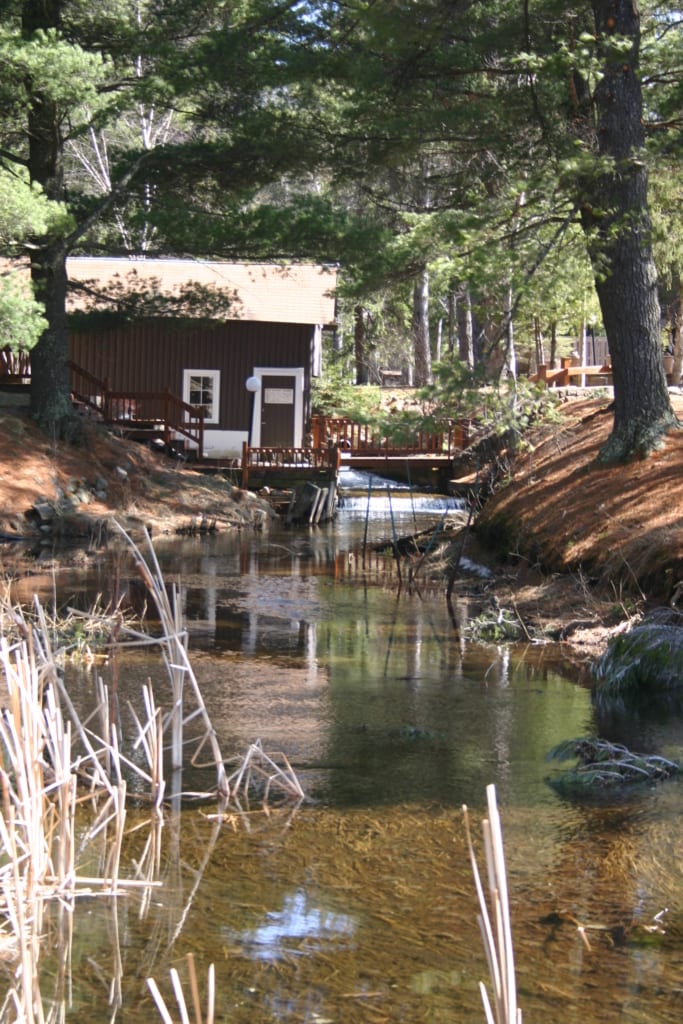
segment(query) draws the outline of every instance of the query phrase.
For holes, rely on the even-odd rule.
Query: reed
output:
[[[193,1018],[190,1017],[189,1011],[178,972],[174,967],[169,971],[179,1013],[181,1024],[210,1024],[214,1024],[215,1014],[215,969],[213,964],[209,965],[207,979],[206,1016],[203,1017],[193,954],[189,953],[187,957],[188,975]],[[174,1020],[160,991],[154,979],[148,978],[147,983],[161,1017],[165,1024],[174,1024]]]
[[[188,722],[198,719],[203,728],[190,762],[197,767],[208,767],[198,763],[199,755],[208,742],[214,759],[210,763],[217,771],[217,793],[225,799],[230,797],[230,789],[218,740],[189,658],[188,649],[188,634],[183,624],[180,599],[177,587],[167,588],[149,534],[145,532],[147,558],[122,527],[114,521],[114,526],[126,542],[133,556],[136,566],[157,609],[161,625],[161,635],[156,641],[160,646],[171,687],[171,711],[169,715],[171,760],[173,770],[180,770],[183,765],[185,739],[184,730]],[[137,642],[150,643],[149,638],[128,628],[125,633],[136,636]],[[186,715],[185,709],[190,703],[194,705]]]
[[[266,753],[263,749],[261,741],[257,740],[250,745],[245,756],[241,758],[239,766],[228,779],[233,799],[238,803],[240,796],[247,799],[251,793],[259,796],[266,806],[271,790],[275,789],[283,796],[300,800],[305,799],[305,793],[289,761],[283,752]]]
[[[462,805],[469,852],[480,911],[477,919],[481,932],[488,964],[493,996],[492,1004],[484,984],[480,982],[480,990],[487,1024],[521,1024],[522,1012],[517,1003],[515,970],[502,830],[494,785],[489,785],[486,789],[488,816],[482,822],[489,898],[487,902],[474,851],[467,807]]]
[[[47,899],[56,900],[63,932],[57,981],[63,993],[69,986],[71,935],[77,895],[98,891],[117,897],[124,889],[140,893],[140,914],[149,908],[152,890],[160,884],[161,840],[167,786],[164,774],[165,752],[170,749],[174,788],[188,747],[192,748],[191,763],[198,767],[201,752],[208,744],[222,807],[230,800],[231,785],[210,718],[188,656],[188,635],[183,625],[177,588],[166,588],[149,536],[147,559],[121,529],[160,616],[161,636],[152,638],[118,616],[111,646],[159,644],[170,683],[170,710],[165,717],[151,683],[142,688],[142,710],[130,708],[136,731],[132,745],[143,757],[127,756],[116,705],[102,680],[97,678],[95,706],[86,714],[79,714],[59,671],[65,655],[59,629],[36,598],[31,612],[11,605],[8,591],[0,595],[0,677],[5,683],[5,705],[0,717],[0,894],[15,964],[13,983],[0,1004],[0,1020],[15,1019],[31,1024],[45,1024],[39,969]],[[265,754],[259,741],[251,746],[233,777],[237,794],[258,790],[266,804],[273,789],[301,801],[304,791],[284,754]],[[132,878],[123,877],[122,862],[126,833],[128,783],[132,774],[143,780],[151,802],[150,835]],[[99,872],[87,876],[77,870],[82,856],[91,859],[95,844],[100,844]],[[122,967],[118,953],[111,988],[111,1006],[120,1006]],[[203,872],[204,862],[172,936],[171,946],[180,932]],[[204,1024],[199,1005],[194,964],[189,961],[195,1020]],[[206,1024],[212,1024],[214,1013],[213,967],[209,975]],[[177,974],[173,982],[183,1022],[188,1018]],[[53,997],[47,1020],[56,1019],[64,996]],[[218,823],[205,855],[206,863],[222,825]],[[184,734],[190,723],[200,724],[188,741]],[[87,822],[76,812],[87,802]],[[111,905],[116,920],[116,898]]]

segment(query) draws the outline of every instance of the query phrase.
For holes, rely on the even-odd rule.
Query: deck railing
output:
[[[251,447],[244,441],[242,456],[242,488],[247,489],[250,476],[254,471],[279,471],[293,475],[302,471],[320,471],[335,476],[340,464],[339,451],[331,447],[318,448],[274,447]]]
[[[6,346],[0,349],[0,380],[9,383],[17,384],[22,383],[30,379],[30,355],[28,351],[15,351],[10,346]]]
[[[204,453],[204,428],[205,410],[185,402],[168,390],[161,392],[110,391],[107,380],[102,381],[74,363],[70,363],[72,394],[77,401],[100,416],[105,423],[129,432],[138,431],[159,432],[165,443],[170,446],[178,435],[196,446],[198,460],[202,460]]]
[[[359,455],[397,457],[404,455],[438,455],[448,457],[466,446],[467,434],[467,424],[452,421],[447,431],[435,433],[420,430],[415,432],[410,439],[395,439],[379,434],[373,426],[340,417],[312,416],[311,427],[314,447],[321,448],[327,446],[339,448],[343,452]]]
[[[539,365],[536,373],[530,377],[530,381],[543,383],[548,387],[564,387],[569,385],[573,378],[579,378],[601,376],[612,378],[612,366],[608,363],[600,366],[596,365],[572,365],[571,358],[563,357],[559,369],[552,369],[544,364]]]

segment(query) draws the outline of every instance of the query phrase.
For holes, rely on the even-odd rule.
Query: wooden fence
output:
[[[314,448],[337,448],[352,455],[379,456],[384,455],[395,457],[414,455],[430,455],[449,456],[467,446],[467,424],[452,422],[446,432],[432,433],[420,430],[415,432],[409,439],[393,438],[379,434],[373,426],[345,418],[312,416],[311,429]]]
[[[0,380],[7,383],[18,384],[26,382],[30,379],[30,354],[25,351],[14,351],[9,346],[5,346],[0,351]]]

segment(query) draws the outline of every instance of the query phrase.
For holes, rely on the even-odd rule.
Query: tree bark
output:
[[[644,141],[642,93],[638,73],[640,27],[638,10],[634,0],[593,0],[596,32],[601,50],[603,76],[595,91],[598,154],[609,166],[587,183],[581,213],[612,361],[614,392],[614,419],[612,433],[599,455],[602,462],[622,461],[635,455],[644,456],[658,445],[666,431],[677,422],[668,395],[660,342],[660,314],[655,267],[651,249],[646,167],[642,158]],[[631,48],[628,54],[612,45],[614,36],[631,40]]]
[[[414,361],[414,385],[420,387],[432,382],[432,368],[429,331],[429,277],[426,267],[416,282],[413,293],[413,311],[412,326]]]
[[[474,345],[474,336],[472,312],[472,303],[469,285],[465,284],[460,294],[457,308],[458,322],[458,341],[459,357],[468,368],[473,369],[475,364]]]
[[[448,291],[447,301],[448,315],[448,354],[451,355],[455,354],[457,331],[457,299],[454,287],[452,285]]]
[[[365,309],[360,305],[354,306],[354,343],[355,379],[357,385],[364,385],[368,384],[369,378],[366,354],[365,319]]]
[[[80,425],[75,416],[70,394],[68,336],[66,317],[66,295],[67,287],[66,256],[61,248],[54,250],[47,246],[33,256],[31,269],[36,297],[43,302],[48,326],[31,352],[31,406],[32,414],[42,427],[54,437],[74,441],[78,439]]]
[[[677,263],[672,269],[672,284],[671,288],[672,296],[670,307],[670,318],[671,340],[673,359],[673,364],[671,376],[673,385],[678,385],[683,375],[683,284]]]
[[[554,367],[557,356],[557,321],[553,321],[550,326],[551,334],[550,346],[549,363],[550,367]]]
[[[66,248],[62,242],[42,238],[31,252],[31,275],[37,300],[43,303],[48,326],[31,353],[31,407],[34,418],[55,437],[73,440],[77,437],[76,421],[70,397],[68,362],[69,358],[66,310]],[[28,119],[29,154],[28,163],[31,181],[39,184],[47,198],[61,202],[65,201],[64,172],[64,143],[58,106],[50,96],[33,87],[31,80],[27,79],[26,85],[30,100]],[[61,0],[24,0],[22,11],[22,31],[25,38],[31,38],[36,32],[59,29],[61,15]]]
[[[543,333],[540,321],[540,317],[535,314],[533,319],[534,329],[535,351],[535,360],[534,371],[538,370],[538,366],[546,363],[545,354],[545,349]]]

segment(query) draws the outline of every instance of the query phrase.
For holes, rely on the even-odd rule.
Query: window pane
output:
[[[191,405],[201,405],[209,407],[213,404],[213,386],[214,382],[212,377],[196,376],[190,377],[189,392],[189,400]]]

